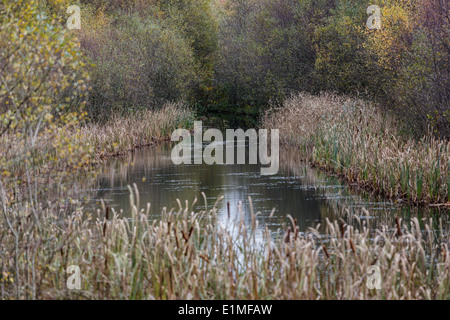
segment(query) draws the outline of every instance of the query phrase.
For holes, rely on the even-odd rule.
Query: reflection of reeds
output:
[[[31,214],[30,206],[3,208],[4,212],[0,217],[0,236],[2,240],[0,286],[1,298],[70,298],[119,299],[357,299],[448,299],[450,295],[450,270],[448,224],[442,220],[437,221],[437,230],[431,230],[432,221],[411,220],[411,225],[401,225],[402,235],[390,228],[382,228],[373,236],[366,226],[356,230],[349,222],[345,227],[327,219],[324,232],[313,229],[306,233],[298,233],[295,220],[290,219],[295,235],[273,240],[268,230],[254,243],[255,237],[243,221],[237,224],[239,240],[218,222],[216,207],[207,206],[205,196],[205,211],[192,212],[188,204],[177,211],[163,211],[159,221],[148,219],[149,209],[138,210],[138,192],[130,188],[131,219],[122,218],[114,210],[106,219],[106,211],[96,217],[87,216],[80,210],[70,213],[36,208],[38,215]],[[78,265],[81,271],[82,291],[67,290],[65,271],[69,265]],[[369,279],[368,268],[374,265],[379,267],[381,279],[380,290],[369,289],[366,283]],[[421,231],[421,222],[426,232]]]
[[[92,124],[85,128],[83,133],[87,141],[91,143],[96,151],[96,161],[100,161],[102,158],[110,158],[101,169],[97,171],[97,179],[93,181],[96,185],[101,181],[105,180],[109,181],[112,187],[118,179],[126,182],[130,167],[139,167],[139,170],[143,172],[143,177],[150,177],[153,173],[152,168],[166,168],[170,166],[171,162],[170,158],[166,157],[153,156],[154,150],[145,147],[150,147],[164,148],[164,145],[157,145],[160,142],[169,140],[173,131],[179,128],[190,128],[193,123],[193,114],[188,110],[179,105],[168,103],[159,111],[147,111],[124,117],[114,117],[105,125],[98,125]],[[95,188],[98,186],[90,184],[89,188]],[[120,154],[120,158],[111,158]]]
[[[437,139],[427,135],[419,140],[405,139],[399,134],[393,119],[387,119],[372,105],[359,100],[325,94],[316,97],[303,94],[289,98],[282,109],[266,115],[262,127],[280,129],[280,141],[298,146],[303,158],[324,169],[332,171],[340,175],[348,181],[356,183],[391,198],[405,200],[416,203],[450,203],[450,177],[449,173],[450,159],[450,141]]]
[[[56,189],[60,183],[61,175],[64,179],[68,175],[74,176],[93,164],[101,162],[106,158],[118,155],[126,155],[132,159],[133,155],[129,152],[145,146],[154,146],[160,142],[169,140],[173,131],[179,128],[190,128],[193,124],[193,113],[180,104],[167,103],[159,110],[152,111],[148,110],[134,113],[127,116],[112,116],[107,124],[90,123],[80,128],[65,127],[57,132],[63,140],[70,142],[70,151],[66,152],[61,148],[60,156],[45,157],[41,159],[38,155],[53,154],[56,147],[54,139],[50,138],[48,134],[44,133],[38,136],[36,145],[31,154],[27,154],[20,139],[12,135],[0,137],[0,163],[3,167],[0,173],[0,179],[6,172],[12,176],[5,179],[8,190],[13,188],[12,186],[26,181],[26,163],[32,166],[28,179],[32,181],[36,180],[41,185]],[[149,162],[147,166],[151,166],[151,161],[161,161],[158,159],[144,159]],[[45,197],[52,192],[46,192]],[[50,136],[56,135],[53,132]]]
[[[87,181],[90,186],[85,186],[85,189],[93,189],[100,188],[102,183],[107,182],[109,188],[114,187],[118,181],[127,181],[130,173],[130,168],[137,168],[142,174],[142,178],[149,179],[155,174],[155,168],[168,168],[173,164],[169,157],[161,157],[159,149],[167,146],[159,145],[152,148],[143,148],[131,153],[128,153],[118,158],[111,158],[99,169],[96,175],[96,179]]]
[[[400,205],[374,197],[372,193],[366,193],[365,190],[357,187],[357,192],[353,192],[353,185],[347,189],[337,182],[333,183],[334,178],[313,168],[302,160],[303,155],[301,150],[297,146],[285,145],[280,148],[280,166],[284,171],[299,177],[303,184],[309,188],[314,188],[316,194],[320,195],[326,200],[321,210],[322,216],[324,218],[334,219],[337,214],[343,218],[350,216],[354,217],[358,215],[371,219],[371,228],[381,228],[384,223],[393,227],[399,224],[395,221],[401,216],[405,221],[409,222],[412,217],[417,216],[419,212],[422,217],[430,217],[436,214],[448,214],[448,209],[443,206],[433,206],[421,207],[406,205]],[[353,227],[361,227],[361,220],[354,219]],[[365,209],[364,206],[376,207],[379,210],[370,212]]]

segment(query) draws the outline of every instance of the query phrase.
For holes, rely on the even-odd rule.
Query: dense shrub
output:
[[[88,56],[92,58],[93,90],[90,102],[91,115],[97,117],[107,115],[110,108],[122,111],[158,107],[168,100],[185,100],[209,116],[233,119],[227,124],[242,125],[234,120],[243,118],[248,125],[255,125],[259,114],[271,104],[279,104],[293,92],[306,91],[312,93],[330,91],[360,96],[377,102],[385,111],[398,117],[405,133],[421,136],[431,128],[437,136],[450,136],[449,101],[450,38],[449,3],[444,0],[235,0],[112,0],[80,0],[86,27],[81,32],[82,45]],[[367,9],[370,5],[377,5],[381,8],[382,30],[370,30],[366,27]],[[51,0],[59,4],[67,0]]]
[[[73,34],[60,26],[57,16],[51,16],[36,2],[18,0],[12,1],[2,0],[0,8],[0,145],[0,166],[2,170],[0,177],[21,176],[25,170],[31,170],[32,165],[67,160],[77,164],[83,154],[83,147],[74,140],[67,140],[64,131],[77,129],[84,114],[83,108],[87,91],[88,76],[82,69],[82,54]],[[41,148],[44,143],[47,148]]]
[[[449,137],[450,133],[449,103],[450,91],[449,80],[450,43],[449,6],[447,1],[441,0],[414,1],[392,0],[368,1],[340,0],[325,24],[316,29],[316,39],[318,56],[316,62],[318,78],[323,88],[351,94],[363,94],[382,103],[385,109],[396,114],[402,121],[404,131],[419,136],[426,132],[430,126],[436,134]],[[365,26],[367,6],[380,5],[382,17],[382,30],[368,30]]]
[[[89,110],[93,117],[98,118],[109,114],[111,109],[121,112],[141,108],[154,108],[161,105],[168,100],[183,100],[187,99],[197,80],[197,68],[192,51],[186,40],[176,32],[171,29],[156,22],[152,17],[144,18],[134,13],[117,16],[110,20],[104,25],[92,30],[87,30],[82,36],[82,45],[94,65],[91,69],[93,80],[93,91],[91,97]]]
[[[403,69],[403,75],[406,80],[400,88],[399,93],[403,100],[399,101],[400,107],[406,107],[411,115],[419,133],[425,130],[426,125],[431,125],[435,133],[443,136],[450,137],[450,19],[450,3],[445,0],[425,0],[418,3],[417,15],[418,19],[412,19],[416,24],[414,33],[412,37],[411,48],[408,52],[407,60],[408,64]]]
[[[336,2],[336,7],[331,10],[331,14],[327,17],[323,24],[317,26],[315,30],[314,39],[317,55],[315,63],[317,81],[320,88],[329,91],[337,91],[345,93],[351,93],[364,92],[368,85],[369,74],[373,75],[373,70],[369,71],[367,67],[365,54],[361,49],[363,46],[365,35],[362,31],[367,20],[366,9],[369,5],[369,1],[351,0],[345,0]]]
[[[315,1],[278,0],[274,1],[263,0],[255,1],[232,0],[227,2],[227,13],[221,27],[220,62],[216,68],[216,79],[218,90],[227,98],[221,102],[227,106],[238,106],[242,108],[260,109],[267,105],[269,101],[276,102],[282,100],[289,91],[306,90],[312,90],[314,82],[315,53],[312,35],[316,24],[320,24],[333,3],[327,0]]]
[[[298,0],[279,1],[257,0],[228,0],[226,8],[226,14],[220,29],[220,60],[216,67],[216,95],[209,104],[223,110],[229,109],[233,112],[251,113],[263,109],[272,102],[280,102],[292,92],[305,91],[316,93],[325,90],[361,96],[377,101],[385,110],[398,116],[402,121],[404,131],[420,137],[430,127],[439,135],[449,137],[449,75],[450,47],[449,6],[446,0],[409,1],[399,0],[356,0],[322,1]],[[370,5],[377,5],[381,8],[382,20],[382,30],[370,30],[366,27],[367,9]]]
[[[214,4],[215,2],[211,0],[159,0],[157,2],[159,7],[166,15],[165,21],[173,28],[176,28],[190,44],[193,50],[194,56],[200,67],[200,72],[203,79],[209,79],[212,75],[212,71],[217,58],[218,44],[218,30],[219,24],[218,9]]]
[[[109,2],[97,0],[89,2],[82,1],[87,28],[83,28],[81,32],[82,46],[92,61],[93,89],[89,106],[90,113],[93,118],[99,119],[109,115],[108,110],[112,109],[122,113],[137,109],[158,108],[167,101],[186,101],[193,102],[200,99],[210,83],[217,50],[217,15],[211,0],[201,0],[189,1],[181,0],[159,1],[121,0]]]

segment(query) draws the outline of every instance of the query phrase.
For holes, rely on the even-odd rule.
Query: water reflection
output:
[[[340,218],[343,211],[340,207],[345,206],[348,211],[359,210],[362,206],[368,209],[371,215],[361,215],[362,219],[377,221],[380,216],[397,216],[403,211],[411,213],[409,209],[399,208],[388,202],[374,200],[367,196],[356,195],[351,192],[336,179],[317,172],[299,160],[300,156],[295,148],[287,147],[280,148],[280,172],[274,176],[260,176],[260,165],[243,164],[239,165],[174,165],[170,158],[172,145],[166,144],[154,148],[138,150],[127,157],[112,159],[103,167],[94,185],[89,191],[93,208],[102,198],[116,210],[123,209],[126,216],[130,203],[128,185],[136,184],[139,191],[141,205],[150,202],[152,206],[151,212],[156,219],[163,208],[178,208],[177,198],[184,205],[186,199],[191,204],[196,197],[198,199],[196,208],[201,209],[205,207],[201,192],[206,194],[210,206],[221,196],[225,196],[219,207],[220,219],[225,222],[229,219],[237,219],[240,215],[238,208],[241,203],[246,222],[250,222],[248,196],[252,199],[254,212],[260,212],[258,222],[261,227],[267,226],[274,231],[282,227],[286,220],[286,215],[290,214],[296,220],[301,231],[305,231],[308,227],[317,225],[326,218],[333,220]],[[268,219],[274,207],[275,211],[272,218]]]

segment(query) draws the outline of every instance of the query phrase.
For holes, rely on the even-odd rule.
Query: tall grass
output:
[[[122,218],[120,213],[105,207],[94,215],[77,208],[67,213],[50,204],[35,208],[25,205],[3,206],[0,221],[1,256],[0,291],[1,299],[61,298],[84,299],[335,299],[448,299],[450,295],[450,265],[448,223],[441,219],[437,221],[413,219],[410,227],[398,219],[396,227],[385,226],[373,233],[363,221],[359,227],[350,222],[359,216],[347,216],[347,223],[326,221],[325,232],[320,233],[317,228],[301,233],[293,220],[283,237],[273,237],[268,230],[257,232],[258,217],[252,212],[239,212],[237,221],[219,222],[215,204],[208,204],[204,196],[206,210],[195,211],[195,203],[182,205],[177,209],[163,210],[159,220],[149,219],[150,205],[141,209],[137,190],[130,188],[131,208],[131,219]],[[66,288],[67,268],[70,264],[80,266],[82,285],[81,290],[70,290]],[[374,265],[380,268],[381,286],[379,290],[369,289],[366,283],[370,275],[368,268]],[[430,229],[434,222],[438,229]]]
[[[427,135],[418,140],[405,138],[398,131],[395,119],[382,115],[375,106],[364,101],[330,94],[322,94],[318,97],[307,94],[300,94],[287,100],[282,108],[268,112],[263,119],[263,127],[280,129],[280,139],[284,142],[298,145],[304,157],[315,165],[338,174],[350,182],[355,183],[395,200],[421,203],[450,204],[450,177],[449,173],[450,161],[450,141],[435,138],[431,135]]]
[[[125,116],[111,115],[109,120],[105,123],[96,123],[92,122],[75,127],[59,127],[56,132],[44,132],[38,136],[35,145],[29,153],[25,152],[25,148],[18,137],[11,135],[0,137],[0,162],[1,168],[0,177],[5,185],[11,190],[15,184],[21,185],[23,181],[33,182],[37,180],[42,183],[55,185],[58,178],[65,179],[70,175],[100,162],[105,158],[124,154],[136,148],[153,145],[170,139],[172,132],[178,128],[191,128],[193,125],[194,113],[180,103],[166,103],[158,110],[153,111],[149,110],[135,112]],[[40,159],[38,154],[50,154],[47,158]],[[9,174],[2,177],[3,170]]]
[[[171,135],[174,130],[180,128],[193,128],[194,114],[186,107],[179,103],[165,103],[161,110],[151,111],[147,110],[135,113],[128,116],[121,116],[113,115],[106,124],[100,124],[92,123],[83,128],[81,133],[84,139],[89,142],[94,149],[97,158],[119,155],[124,154],[138,147],[149,146],[155,143],[170,140]]]

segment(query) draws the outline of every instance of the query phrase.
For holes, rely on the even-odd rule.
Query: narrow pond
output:
[[[130,212],[130,194],[128,186],[135,184],[139,191],[141,207],[146,207],[146,203],[151,203],[151,214],[155,219],[159,217],[163,208],[179,208],[178,198],[184,208],[187,200],[190,205],[198,198],[194,211],[204,209],[203,191],[207,197],[208,206],[212,206],[221,195],[225,197],[218,205],[220,220],[240,217],[239,204],[245,214],[249,216],[250,196],[255,214],[259,211],[258,222],[261,229],[267,227],[274,233],[281,232],[287,222],[287,214],[296,219],[301,231],[306,231],[310,227],[315,227],[318,223],[324,224],[326,218],[332,221],[340,218],[343,212],[352,212],[375,226],[384,216],[409,218],[413,216],[423,217],[438,213],[437,209],[420,209],[400,206],[392,202],[374,198],[367,194],[352,190],[346,184],[327,174],[321,173],[298,160],[300,156],[295,147],[280,147],[280,170],[275,176],[261,176],[260,165],[239,164],[235,165],[183,165],[174,165],[171,159],[172,143],[166,143],[156,147],[137,150],[128,156],[110,159],[104,164],[91,187],[86,190],[89,197],[88,207],[98,208],[101,199],[117,211],[122,209],[125,216]],[[445,215],[444,221],[448,221],[448,209],[438,214]],[[273,216],[269,218],[274,208]]]

